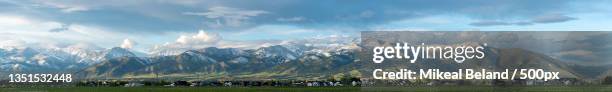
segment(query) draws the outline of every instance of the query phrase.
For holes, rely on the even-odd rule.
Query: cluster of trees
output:
[[[105,87],[112,87],[123,86],[129,83],[131,83],[130,81],[114,80],[92,80],[88,81],[80,81],[76,83],[76,86],[83,86],[96,87],[100,86]],[[139,81],[136,83],[144,84],[142,85],[149,86],[159,86],[168,85],[172,83],[172,82],[162,80],[160,81]]]
[[[178,86],[312,86],[308,84],[317,84],[317,86],[336,86],[340,85],[355,86],[361,84],[361,73],[357,70],[353,70],[348,72],[334,74],[328,77],[328,79],[320,80],[212,80],[190,81],[186,81],[182,80],[174,81],[151,79],[140,80],[136,81],[132,80],[83,80],[76,83],[76,86],[93,86],[91,87],[100,86],[111,86],[109,87],[118,86]]]
[[[126,86],[130,85],[130,87],[135,86],[243,86],[247,87],[252,86],[312,86],[311,84],[315,83],[320,85],[315,86],[338,86],[343,84],[349,86],[360,86],[356,83],[360,83],[359,79],[351,78],[354,80],[349,82],[348,80],[338,81],[326,80],[317,81],[301,80],[273,80],[251,81],[181,81],[183,80],[175,81],[163,81],[165,80],[157,81],[132,81],[110,80],[103,80],[81,81],[75,84],[77,86],[100,87],[113,87]],[[343,81],[348,81],[344,83]]]
[[[606,77],[605,77],[602,83],[602,84],[607,85],[612,85],[612,76],[608,76]]]

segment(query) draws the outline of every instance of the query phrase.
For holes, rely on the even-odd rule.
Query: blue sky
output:
[[[237,45],[229,43],[256,44],[294,39],[309,39],[315,37],[338,36],[358,36],[359,31],[402,31],[406,30],[419,31],[461,31],[470,30],[493,31],[514,31],[518,30],[539,31],[608,31],[612,30],[610,18],[612,14],[612,1],[606,0],[437,0],[433,1],[425,0],[386,0],[382,1],[362,0],[344,0],[340,1],[328,0],[128,0],[0,0],[0,42],[4,45],[32,44],[41,45],[63,45],[86,44],[105,48],[121,46],[126,46],[143,51],[154,47],[169,46],[173,44],[214,46],[229,45]]]

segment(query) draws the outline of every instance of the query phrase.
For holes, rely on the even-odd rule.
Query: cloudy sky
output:
[[[404,0],[400,1],[390,0],[381,1],[363,0],[345,0],[339,1],[325,0],[159,0],[0,0],[0,46],[38,45],[51,46],[61,46],[74,45],[104,48],[117,47],[131,48],[142,52],[152,48],[172,47],[233,46],[247,46],[244,44],[266,44],[266,42],[280,42],[293,39],[309,39],[319,37],[357,36],[360,31],[373,31],[388,30],[392,31],[405,30],[421,31],[425,30],[460,31],[464,30],[499,31],[531,30],[536,31],[612,31],[610,18],[612,14],[612,1],[608,0],[442,0],[431,1],[425,0]]]

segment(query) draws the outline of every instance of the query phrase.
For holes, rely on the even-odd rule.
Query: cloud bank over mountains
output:
[[[535,31],[547,30],[562,31],[585,30],[610,30],[612,22],[606,20],[610,15],[612,8],[607,7],[612,2],[604,0],[583,1],[561,0],[507,0],[497,1],[475,0],[460,1],[454,0],[444,0],[435,2],[418,0],[396,1],[381,1],[373,4],[370,0],[343,1],[311,0],[281,0],[263,1],[259,0],[247,1],[185,0],[178,1],[172,0],[159,0],[153,1],[135,0],[131,1],[115,0],[96,1],[30,0],[13,1],[3,0],[0,4],[0,42],[22,42],[26,44],[54,44],[60,47],[83,43],[94,45],[104,48],[122,47],[145,52],[153,48],[196,48],[212,46],[225,47],[238,47],[243,48],[285,43],[295,40],[304,40],[319,36],[348,35],[354,37],[361,31],[416,30],[442,31],[483,30],[499,30],[506,31],[510,30]],[[195,31],[200,29],[206,30],[201,34]]]

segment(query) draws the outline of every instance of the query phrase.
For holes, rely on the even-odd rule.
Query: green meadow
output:
[[[531,86],[527,87],[523,86],[503,87],[479,86],[445,86],[443,87],[66,87],[44,88],[4,88],[0,89],[1,92],[612,92],[612,86]]]

